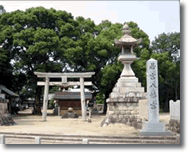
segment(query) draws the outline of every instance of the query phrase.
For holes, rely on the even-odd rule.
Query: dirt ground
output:
[[[106,115],[92,115],[92,123],[90,123],[82,121],[81,117],[80,117],[76,119],[61,119],[60,117],[56,116],[52,116],[53,110],[48,110],[47,122],[42,122],[42,116],[29,115],[33,112],[31,108],[24,111],[19,112],[19,115],[18,115],[13,118],[16,124],[17,125],[9,126],[0,126],[0,132],[9,132],[24,133],[28,133],[49,134],[54,134],[75,135],[99,135],[120,136],[137,136],[139,131],[132,127],[122,124],[115,124],[104,127],[100,127],[101,122],[105,116]],[[160,116],[160,122],[167,123],[169,122],[169,113],[161,113]]]

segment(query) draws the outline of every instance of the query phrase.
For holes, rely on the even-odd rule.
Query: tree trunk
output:
[[[169,95],[167,91],[167,95],[165,101],[164,108],[164,112],[168,112],[169,110],[169,104],[168,97]]]
[[[177,89],[177,85],[176,83],[175,90],[175,99],[177,102],[178,96]]]
[[[107,110],[107,104],[106,99],[109,98],[109,93],[107,93],[106,92],[105,97],[104,109],[103,113],[106,114]]]
[[[7,109],[8,107],[8,112],[11,114],[12,113],[11,104],[10,98],[7,106],[8,106]]]
[[[107,105],[106,100],[104,104],[104,109],[103,114],[106,114],[107,110]]]
[[[41,99],[40,101],[41,97],[42,87],[41,86],[37,86],[36,89],[35,98],[34,105],[34,109],[32,114],[41,115],[42,115],[41,108],[41,104],[42,106]],[[35,75],[35,80],[37,84],[37,78]]]

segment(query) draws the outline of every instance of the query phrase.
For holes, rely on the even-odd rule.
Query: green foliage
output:
[[[57,86],[52,86],[49,91],[49,93],[54,93],[59,91],[59,87]]]
[[[168,111],[168,107],[169,99],[171,99],[175,100],[179,99],[180,91],[179,89],[180,85],[180,68],[178,64],[171,60],[171,56],[169,52],[164,52],[166,53],[155,53],[150,56],[158,61],[159,81],[159,92],[160,98],[161,108],[165,109],[165,111]]]
[[[164,33],[160,34],[157,38],[156,36],[155,39],[152,43],[152,47],[151,47],[154,53],[153,53],[151,57],[157,60],[158,60],[159,70],[159,90],[161,107],[164,111],[168,111],[169,110],[169,106],[168,104],[170,99],[175,100],[180,99],[180,33],[178,32],[174,32],[166,34]]]
[[[100,94],[99,92],[96,96],[96,104],[104,104],[105,99],[105,95],[104,94],[100,92]]]
[[[142,85],[146,90],[146,61],[150,59],[151,54],[150,54],[149,50],[147,50],[146,48],[142,50],[140,58],[135,60],[132,65],[132,68],[136,76],[136,78],[137,76]]]
[[[140,39],[141,37],[142,41],[134,50],[134,53],[136,53],[136,56],[139,57],[141,56],[141,52],[142,52],[144,48],[148,49],[150,44],[149,36],[142,30],[140,29],[136,23],[132,22],[129,22],[127,23],[130,28],[131,32],[131,36],[135,38],[136,39]]]
[[[0,51],[0,65],[3,65],[6,61],[8,58],[7,52],[5,50],[1,49],[0,49],[1,53]]]
[[[110,28],[110,31],[105,30],[101,30],[101,26],[96,26],[93,21],[89,19],[85,19],[82,17],[77,17],[76,19],[78,27],[75,27],[75,31],[77,35],[73,38],[65,37],[61,39],[61,48],[64,52],[62,57],[66,59],[69,64],[70,67],[76,71],[88,71],[95,70],[100,71],[102,67],[106,65],[106,61],[107,62],[110,60],[112,62],[114,61],[110,59],[116,59],[116,55],[120,52],[112,45],[114,39],[117,35],[115,28]],[[118,28],[118,23],[117,26]]]
[[[180,34],[181,33],[177,32],[172,33],[174,32],[166,34],[164,33],[160,34],[157,38],[156,36],[155,39],[152,43],[152,48],[155,53],[160,53],[169,52],[171,57],[172,57],[174,61],[179,61],[180,59]]]
[[[54,99],[53,97],[50,101],[50,105],[53,106],[54,106]]]
[[[67,27],[69,32],[69,24],[74,22],[73,17],[69,14],[63,11],[57,11],[53,9],[46,9],[42,7],[35,8],[31,8],[24,11],[19,10],[9,13],[5,13],[0,16],[0,44],[3,46],[1,51],[0,59],[7,60],[9,64],[11,59],[14,60],[12,65],[14,69],[14,72],[25,74],[24,82],[19,84],[23,86],[19,86],[21,93],[24,86],[27,90],[23,90],[25,93],[29,90],[32,90],[30,94],[34,95],[38,96],[38,101],[41,94],[41,88],[37,87],[37,78],[34,74],[34,71],[49,72],[59,72],[63,69],[64,63],[59,63],[60,49],[59,43],[61,38],[64,27],[63,26]],[[66,34],[66,29],[64,32],[67,36],[69,33]]]
[[[2,12],[6,12],[6,10],[5,10],[3,5],[0,5],[0,10],[2,10]]]

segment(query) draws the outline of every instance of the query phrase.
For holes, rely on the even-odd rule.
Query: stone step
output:
[[[109,98],[113,98],[124,97],[126,95],[124,93],[122,94],[118,92],[112,92],[109,96]]]
[[[139,93],[144,92],[144,87],[114,87],[112,91],[113,92],[117,93],[121,93],[134,92],[141,92]]]
[[[15,133],[9,134],[11,133],[2,133],[6,135],[5,137],[6,139],[6,144],[35,144],[35,137],[38,136],[36,137],[40,136],[41,138],[41,144],[78,144],[82,144],[83,140],[83,138],[88,139],[90,145],[91,144],[138,144],[178,144],[180,143],[180,139],[178,137],[174,136],[110,136],[104,135],[100,136],[92,135],[52,135],[36,134],[32,134],[30,133],[26,134],[22,133],[22,134]]]
[[[120,92],[120,88],[118,87],[114,87],[112,91],[113,92],[118,92],[119,93]]]
[[[120,93],[122,92],[114,92],[110,93],[109,98],[121,98],[134,97],[143,98],[147,98],[147,93],[142,91],[136,95],[134,95],[134,93],[129,91],[129,93],[125,92]]]
[[[136,88],[132,87],[134,88],[130,87],[132,88],[126,87],[128,88],[124,87],[120,89],[120,93],[134,92],[136,92],[143,93],[144,91],[144,87],[137,87]]]
[[[148,139],[142,139],[138,138],[130,139],[108,139],[104,138],[98,139],[100,138],[90,139],[92,138],[88,139],[89,144],[177,144],[181,143],[177,141],[177,139],[172,140],[168,139]],[[73,139],[66,139],[47,137],[49,138],[42,138],[41,140],[41,144],[83,144],[83,139],[81,139],[76,141]],[[26,138],[24,139],[20,137],[16,138],[8,137],[6,139],[6,144],[35,144],[35,139],[30,139]]]
[[[138,78],[132,78],[128,77],[126,78],[120,78],[118,81],[118,83],[138,83]]]
[[[140,82],[136,83],[129,83],[125,82],[127,83],[116,83],[115,87],[141,87],[141,83]]]

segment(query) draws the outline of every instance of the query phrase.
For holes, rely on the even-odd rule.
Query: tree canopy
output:
[[[178,32],[174,32],[170,33],[167,34],[165,33],[160,34],[157,38],[156,36],[155,39],[152,43],[152,48],[155,53],[160,53],[169,52],[170,56],[172,57],[174,61],[179,61],[180,59],[180,33]]]
[[[106,98],[108,98],[115,84],[121,73],[123,66],[117,59],[118,55],[122,50],[114,45],[114,39],[119,39],[122,35],[121,29],[124,24],[118,23],[114,24],[107,20],[102,21],[100,24],[96,25],[90,18],[86,19],[82,17],[78,17],[74,18],[71,14],[64,11],[58,11],[52,8],[50,9],[46,9],[42,7],[37,7],[35,8],[30,8],[25,11],[18,10],[13,12],[6,12],[0,15],[0,44],[2,47],[0,50],[0,82],[5,84],[9,88],[17,92],[23,100],[29,97],[35,97],[36,109],[40,109],[40,98],[42,94],[42,87],[37,87],[37,78],[34,74],[35,71],[44,72],[81,72],[94,71],[95,75],[92,77],[92,81],[95,87],[91,89],[98,89],[99,93],[97,96],[97,103],[105,103]],[[179,53],[180,47],[180,33],[161,34],[152,42],[152,46],[150,48],[150,41],[148,36],[144,31],[139,28],[137,23],[131,21],[127,23],[130,28],[132,36],[137,39],[141,38],[142,42],[134,49],[134,52],[139,59],[135,60],[132,65],[132,68],[142,84],[146,89],[146,61],[152,57],[158,60],[159,66],[159,72],[160,100],[163,108],[168,99],[179,99],[180,69],[180,57]],[[6,77],[9,77],[10,81],[9,82],[5,82]]]
[[[158,62],[159,85],[159,94],[160,108],[165,111],[169,111],[169,100],[175,100],[180,99],[180,33],[174,32],[176,33],[171,32],[173,33],[169,33],[166,35],[165,33],[161,34],[157,37],[155,39],[152,43],[152,47],[151,45],[148,49],[143,49],[141,54],[138,60],[135,60],[133,64],[132,63],[132,67],[136,75],[139,79],[143,86],[146,88],[146,61],[152,58],[156,59]],[[165,41],[162,40],[164,39]]]
[[[2,44],[2,50],[5,54],[2,56],[6,57],[6,53],[10,56],[9,61],[12,60],[13,71],[15,75],[21,73],[25,75],[26,84],[25,88],[33,90],[30,94],[35,94],[36,101],[36,105],[38,105],[38,110],[40,105],[39,106],[41,91],[41,87],[37,87],[37,78],[34,74],[34,71],[49,72],[58,72],[62,71],[62,64],[57,62],[59,55],[59,42],[62,37],[63,29],[64,29],[62,24],[67,23],[64,25],[74,22],[73,18],[70,14],[63,11],[57,11],[53,9],[46,9],[42,7],[35,8],[31,8],[24,11],[19,10],[9,13],[5,13],[0,16],[0,26],[1,32],[0,44]]]

